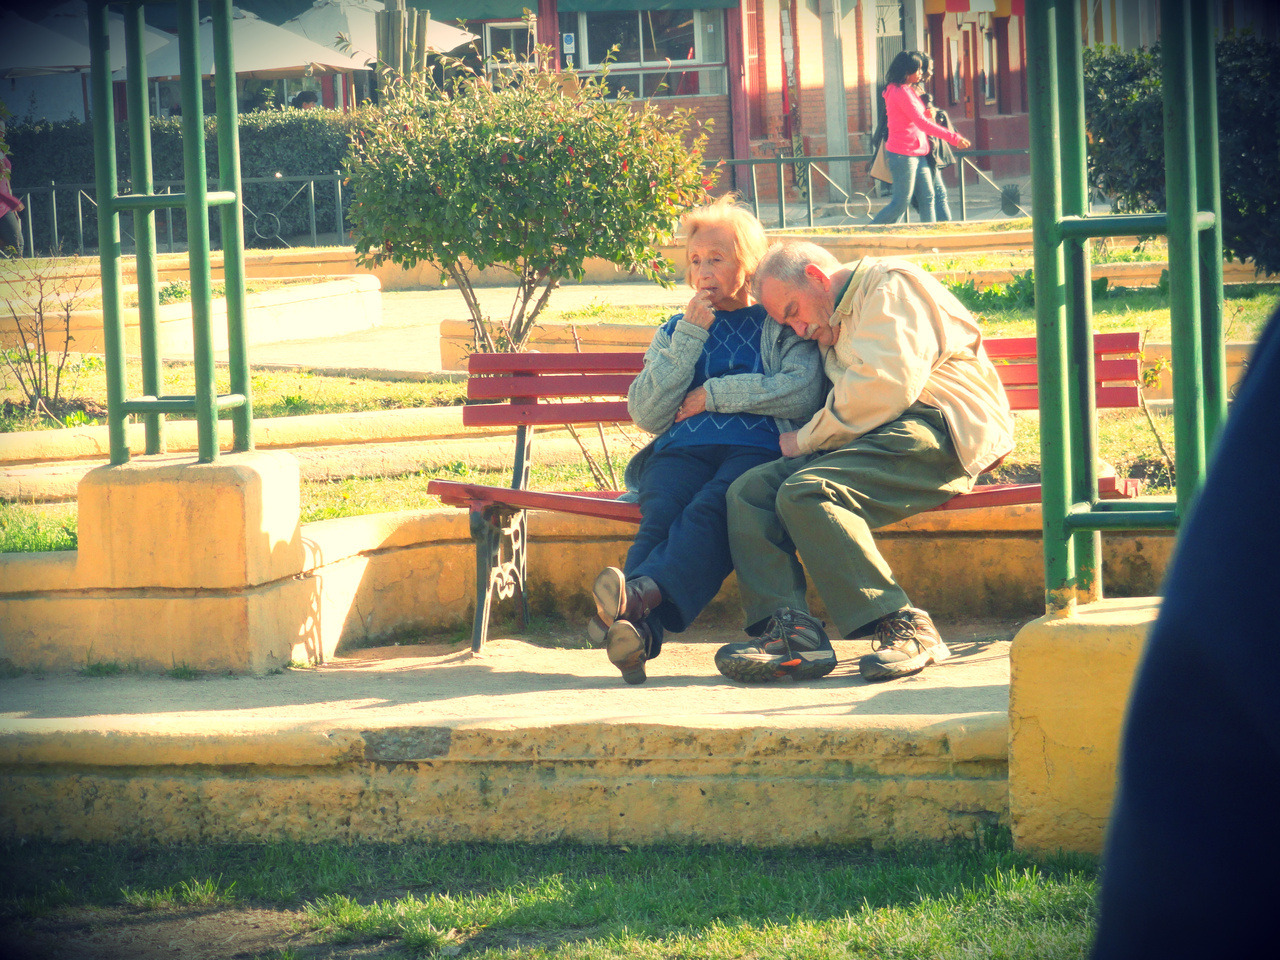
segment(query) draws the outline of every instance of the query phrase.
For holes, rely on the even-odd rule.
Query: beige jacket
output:
[[[855,273],[832,317],[831,325],[841,325],[834,345],[822,348],[825,372],[833,384],[825,404],[797,434],[799,450],[809,453],[836,449],[899,417],[913,402],[920,401],[941,410],[963,466],[972,477],[991,467],[1013,449],[1013,419],[1003,386],[983,347],[981,334],[970,312],[932,276],[905,260],[867,258],[849,266]]]

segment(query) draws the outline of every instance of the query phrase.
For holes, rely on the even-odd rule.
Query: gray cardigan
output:
[[[817,343],[800,338],[793,330],[766,316],[761,337],[762,374],[737,374],[709,379],[702,385],[707,392],[706,410],[726,414],[744,412],[774,417],[780,433],[797,429],[809,420],[824,402],[828,388]],[[659,436],[670,428],[694,377],[709,332],[678,317],[672,333],[668,335],[665,324],[659,328],[645,354],[644,367],[630,387],[627,407],[634,422],[646,431]],[[654,448],[653,440],[633,457],[625,469],[625,481],[628,491],[637,491],[639,476]]]

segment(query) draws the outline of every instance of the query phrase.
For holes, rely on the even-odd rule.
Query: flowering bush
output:
[[[582,279],[586,258],[600,258],[659,282],[669,283],[671,264],[659,252],[685,209],[705,200],[710,181],[700,168],[706,136],[687,110],[664,114],[647,103],[622,97],[612,101],[604,84],[523,65],[485,77],[465,73],[440,86],[427,77],[395,80],[382,107],[371,112],[353,144],[345,168],[354,198],[350,214],[356,250],[365,265],[390,261],[408,267],[430,260],[458,285],[470,308],[475,350],[522,350],[551,291],[565,278]],[[508,267],[518,280],[517,292],[509,317],[495,322],[482,315],[472,285],[472,273],[496,265]]]

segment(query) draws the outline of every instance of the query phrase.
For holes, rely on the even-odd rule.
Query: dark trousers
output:
[[[5,251],[10,247],[14,248],[13,255],[19,257],[23,256],[23,245],[21,224],[16,212],[11,211],[0,218],[0,251]]]
[[[1280,435],[1274,424],[1280,404],[1280,316],[1277,312],[1259,340],[1219,441],[1202,491],[1183,524],[1162,591],[1161,606],[1132,689],[1119,764],[1119,783],[1103,864],[1095,960],[1175,960],[1260,955],[1275,947],[1276,867],[1280,860],[1280,829],[1273,815],[1280,792],[1280,640],[1273,592],[1280,577]]]
[[[642,518],[640,529],[626,557],[624,571],[628,580],[647,575],[659,585],[665,600],[647,621],[654,638],[647,655],[651,660],[660,650],[664,631],[682,632],[712,600],[733,568],[728,539],[726,493],[731,483],[749,469],[778,458],[777,452],[755,447],[724,445],[667,448],[652,455],[641,474],[639,496]]]

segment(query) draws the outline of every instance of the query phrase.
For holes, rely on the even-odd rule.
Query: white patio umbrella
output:
[[[40,21],[40,25],[78,42],[88,46],[88,17],[86,0],[70,0],[55,8]],[[115,11],[108,14],[109,66],[112,71],[124,68],[126,53],[124,17]],[[144,24],[143,39],[143,50],[148,54],[174,39],[172,35]]]
[[[312,42],[296,33],[262,20],[252,13],[233,8],[231,34],[236,75],[265,79],[295,74],[301,69],[315,68],[339,71],[349,71],[366,68],[363,61]],[[178,39],[174,38],[170,43],[160,48],[147,58],[148,75],[152,78],[179,76],[181,70]],[[198,32],[201,58],[200,73],[205,76],[214,74],[212,20],[207,18],[201,22]]]
[[[0,77],[18,77],[57,73],[68,73],[87,68],[90,62],[90,51],[87,45],[9,11],[0,10]]]
[[[354,55],[363,62],[376,61],[377,52],[376,41],[375,15],[384,9],[384,3],[379,0],[316,0],[310,9],[285,22],[282,26],[317,43],[341,50],[338,34],[346,36],[351,43]],[[427,45],[429,49],[440,52],[447,52],[476,39],[476,35],[439,21],[429,20],[427,31]]]

